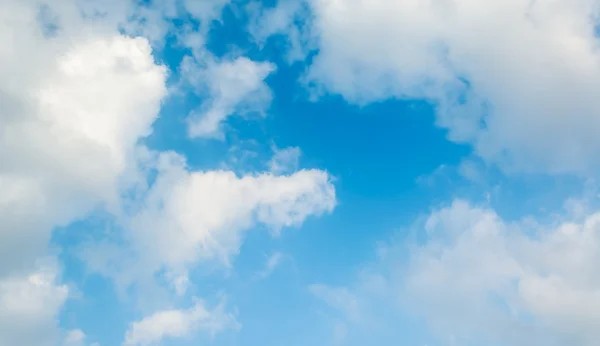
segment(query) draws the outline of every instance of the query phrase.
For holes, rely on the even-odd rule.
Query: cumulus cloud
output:
[[[458,200],[449,207],[433,213],[426,222],[425,229],[431,236],[427,243],[414,250],[406,280],[406,291],[421,312],[437,326],[448,332],[466,337],[480,332],[487,333],[489,338],[514,344],[565,344],[592,345],[599,336],[594,322],[600,319],[598,312],[600,285],[595,274],[598,270],[600,213],[588,214],[583,220],[563,221],[556,225],[544,226],[527,221],[513,223],[502,220],[493,210],[478,208]]]
[[[472,144],[478,154],[489,162],[500,164],[504,169],[559,173],[588,173],[599,168],[600,162],[595,154],[600,147],[600,140],[594,130],[599,124],[600,103],[596,95],[600,87],[600,55],[597,36],[597,15],[600,4],[595,0],[553,1],[504,0],[481,2],[469,0],[443,1],[384,0],[370,1],[307,0],[312,12],[307,23],[319,45],[306,77],[307,82],[319,90],[343,95],[349,101],[362,104],[390,98],[425,99],[437,105],[437,124],[448,129],[450,140]],[[282,1],[280,6],[287,7],[287,2]]]
[[[91,33],[83,38],[67,31],[68,25],[77,25],[67,21],[68,15],[61,16],[61,31],[57,37],[44,38],[36,21],[36,7],[26,3],[9,1],[2,4],[3,19],[0,40],[7,51],[0,56],[0,97],[5,105],[0,112],[0,162],[0,251],[3,255],[0,274],[30,265],[37,256],[42,255],[52,227],[65,224],[84,215],[100,203],[114,203],[118,179],[127,171],[137,140],[148,134],[150,127],[158,112],[161,100],[165,93],[165,69],[154,63],[147,40],[139,38],[131,38],[114,33],[101,36]]]
[[[298,226],[308,217],[332,211],[336,204],[335,190],[327,173],[319,170],[303,170],[287,176],[278,176],[268,173],[239,176],[229,171],[187,171],[183,157],[173,154],[162,154],[159,158],[158,178],[142,201],[140,209],[125,221],[132,249],[138,256],[138,265],[144,266],[135,270],[136,274],[131,273],[121,276],[131,278],[136,275],[151,274],[163,269],[176,273],[175,279],[186,273],[188,269],[199,263],[217,261],[228,267],[241,246],[244,232],[262,224],[276,231],[282,228]],[[106,256],[104,261],[93,257],[93,251],[88,251],[88,264],[101,272],[114,274],[114,268],[110,269],[107,262],[113,255]]]
[[[120,192],[135,178],[139,139],[148,135],[160,109],[161,101],[166,94],[166,69],[154,62],[150,45],[146,39],[119,35],[117,26],[126,16],[130,8],[117,2],[84,2],[66,0],[43,6],[45,16],[39,17],[40,8],[31,2],[11,1],[2,3],[2,30],[0,41],[7,50],[0,57],[0,98],[5,106],[0,113],[0,211],[0,252],[7,255],[0,266],[0,274],[30,265],[36,257],[43,253],[53,227],[66,225],[102,205],[118,208]],[[218,123],[232,111],[257,110],[270,99],[270,92],[262,81],[273,68],[270,64],[258,64],[243,57],[232,61],[213,65],[205,72],[209,79],[211,100],[205,117],[199,117],[199,127],[209,131],[217,131]],[[102,20],[83,20],[79,11],[88,14],[102,14]],[[47,36],[48,25],[53,27],[53,35]]]
[[[170,338],[183,338],[188,337],[199,331],[204,331],[212,335],[227,329],[238,329],[239,325],[233,315],[225,313],[221,304],[212,310],[207,310],[202,301],[197,301],[193,307],[183,310],[172,309],[157,312],[137,322],[132,323],[126,334],[124,345],[153,345],[162,344],[163,339]]]
[[[98,247],[108,260],[89,261],[90,267],[119,279],[129,274],[135,279],[165,271],[177,294],[184,295],[190,283],[186,270],[203,261],[216,261],[229,265],[241,246],[244,232],[260,224],[275,230],[300,225],[307,217],[331,211],[335,205],[335,191],[327,173],[319,170],[305,170],[284,176],[269,173],[238,176],[228,171],[192,171],[178,154],[152,152],[140,142],[148,136],[166,95],[167,68],[154,61],[151,43],[148,39],[126,35],[131,32],[149,34],[154,44],[166,31],[166,25],[153,32],[147,21],[161,22],[181,9],[172,2],[145,4],[137,16],[131,17],[132,2],[63,0],[47,3],[11,0],[0,3],[0,43],[5,48],[0,58],[0,201],[0,341],[9,345],[80,344],[85,343],[83,331],[74,330],[63,336],[56,327],[57,314],[67,298],[68,289],[58,283],[55,267],[36,266],[36,259],[45,255],[53,230],[81,219],[98,209],[108,213],[123,233],[118,235],[127,245],[107,243]],[[255,62],[243,57],[219,60],[210,56],[199,62],[206,92],[205,107],[190,122],[194,135],[214,135],[220,132],[220,123],[232,114],[262,113],[271,101],[271,93],[263,80],[275,69],[273,64]],[[210,312],[198,304],[189,310],[171,310],[160,312],[133,325],[127,337],[130,343],[150,343],[167,336],[180,336],[196,330],[221,330],[216,321],[226,315],[219,309]],[[191,1],[183,4],[191,15],[208,23],[217,18],[227,0],[203,6]],[[192,34],[186,44],[198,44],[194,52],[204,49],[202,40],[194,41]],[[164,322],[167,329],[154,328]]]
[[[398,328],[397,321],[416,324],[423,319],[442,345],[474,345],[479,344],[502,345],[594,345],[599,337],[597,328],[600,284],[596,274],[599,270],[600,240],[600,213],[592,212],[582,216],[569,215],[547,222],[526,218],[516,221],[503,220],[493,209],[474,206],[462,200],[457,200],[447,207],[434,211],[422,222],[417,222],[416,242],[380,245],[377,261],[362,268],[357,281],[345,287],[337,288],[361,301],[361,312],[371,324],[354,323],[348,338],[372,334],[375,326],[383,326],[389,337],[382,344],[395,344],[400,334],[392,332]]]
[[[140,200],[133,203],[135,210],[119,219],[126,246],[106,242],[85,247],[82,256],[90,270],[114,279],[120,291],[125,292],[134,285],[137,294],[134,299],[144,299],[144,288],[157,284],[162,286],[165,282],[174,294],[184,297],[194,284],[187,273],[194,268],[216,264],[227,268],[231,266],[243,242],[244,233],[259,226],[267,227],[277,232],[282,228],[298,226],[308,217],[332,211],[336,204],[335,190],[327,173],[319,170],[302,170],[286,176],[279,176],[268,173],[239,176],[229,171],[189,171],[183,157],[173,153],[155,153],[156,179]],[[147,322],[134,325],[126,338],[130,344],[148,344],[165,336],[180,337],[187,335],[193,315],[170,311],[166,314],[158,313]],[[149,334],[144,331],[153,330],[154,323],[166,323],[165,330],[159,329]],[[274,256],[270,271],[278,264],[279,258]],[[156,302],[155,309],[165,303]],[[145,310],[153,310],[152,306],[146,306]]]
[[[182,167],[182,158],[172,156],[165,161],[161,175],[150,191],[143,210],[132,218],[131,227],[134,233],[135,242],[143,244],[146,249],[153,248],[152,255],[162,259],[174,266],[194,261],[199,258],[210,259],[218,259],[226,263],[230,262],[231,255],[238,251],[241,240],[241,231],[252,228],[257,222],[277,229],[299,225],[309,216],[332,211],[336,203],[334,188],[327,173],[319,170],[306,170],[297,172],[287,176],[277,176],[270,174],[249,175],[240,177],[229,171],[188,172]]]
[[[57,284],[58,274],[57,267],[54,260],[38,261],[36,269],[30,273],[10,276],[0,280],[0,336],[0,346],[23,345],[47,346],[56,345],[60,337],[60,331],[58,327],[58,315],[69,294],[69,289],[64,285]]]

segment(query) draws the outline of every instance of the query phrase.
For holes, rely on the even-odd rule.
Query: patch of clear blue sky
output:
[[[502,185],[503,194],[495,205],[509,215],[524,209],[534,213],[545,203],[554,209],[561,200],[561,193],[568,194],[578,187],[571,182],[539,177],[506,179],[496,172],[488,177],[494,182],[479,185],[468,182],[454,172],[429,184],[419,183],[419,177],[430,174],[442,165],[452,167],[471,154],[471,148],[446,141],[444,131],[434,126],[434,107],[423,102],[391,100],[360,108],[349,104],[339,96],[325,95],[316,102],[308,102],[306,90],[297,81],[307,68],[306,63],[287,64],[284,59],[285,48],[281,39],[270,39],[262,50],[251,43],[245,30],[246,18],[226,8],[222,23],[215,23],[209,39],[209,49],[218,56],[227,54],[232,47],[240,48],[249,59],[275,62],[279,68],[267,80],[275,97],[266,118],[249,120],[239,117],[230,117],[225,140],[189,140],[186,135],[185,116],[202,101],[194,96],[172,98],[166,103],[147,143],[151,148],[176,151],[186,156],[193,169],[214,169],[227,159],[231,146],[255,151],[259,158],[233,167],[242,170],[262,170],[271,155],[272,142],[281,148],[296,146],[302,149],[301,167],[325,169],[334,176],[339,205],[332,215],[309,219],[300,230],[285,230],[280,237],[272,238],[267,231],[249,232],[229,278],[216,273],[207,276],[199,272],[193,273],[199,294],[213,296],[220,291],[227,293],[231,305],[239,308],[239,320],[244,326],[238,334],[217,336],[214,345],[259,345],[321,345],[330,340],[331,327],[319,313],[324,307],[307,292],[307,285],[321,282],[333,285],[352,282],[358,266],[373,259],[375,242],[387,239],[418,216],[457,196],[483,202],[484,194],[494,184]],[[116,345],[121,342],[127,325],[136,315],[126,302],[120,302],[110,282],[95,275],[87,275],[74,252],[90,232],[102,232],[108,225],[96,219],[82,221],[68,227],[71,232],[56,232],[54,241],[64,247],[61,257],[65,265],[65,280],[76,284],[83,294],[83,298],[69,301],[61,317],[64,327],[84,329],[91,341],[98,341],[102,345]],[[156,52],[156,57],[175,73],[185,51],[168,38],[164,51]],[[254,280],[254,274],[262,269],[268,256],[276,250],[289,256],[271,276],[263,280]],[[423,334],[404,318],[395,332],[407,338]],[[539,202],[513,204],[523,196],[525,187],[537,197]],[[544,194],[546,185],[561,182],[551,198]],[[169,341],[164,345],[198,345],[198,340]]]

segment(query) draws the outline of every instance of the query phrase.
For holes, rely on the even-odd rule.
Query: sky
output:
[[[600,335],[600,136],[600,0],[1,0],[0,11],[0,346],[308,346],[530,346],[595,346]]]

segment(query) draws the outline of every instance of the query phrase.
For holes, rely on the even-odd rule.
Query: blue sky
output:
[[[10,1],[0,5],[0,132],[0,346],[195,345],[236,346],[493,345],[593,345],[598,336],[600,237],[597,185],[600,113],[600,54],[595,19],[600,8],[597,0],[541,2],[518,0],[491,1],[282,0]]]

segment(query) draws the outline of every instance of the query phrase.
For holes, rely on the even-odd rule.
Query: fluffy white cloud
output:
[[[327,174],[317,170],[297,172],[289,176],[278,176],[267,174],[238,177],[233,172],[223,171],[189,172],[185,170],[179,157],[170,157],[168,162],[164,162],[163,173],[149,193],[144,210],[131,220],[134,242],[146,249],[151,249],[152,256],[164,260],[171,265],[176,266],[194,261],[200,258],[209,259],[218,259],[228,263],[232,254],[238,251],[241,240],[241,231],[251,228],[257,222],[275,228],[288,227],[298,225],[307,217],[311,215],[331,211],[335,205],[335,192]]]
[[[240,176],[228,171],[189,172],[182,157],[174,154],[160,154],[158,161],[158,177],[141,203],[139,211],[123,221],[127,230],[127,237],[132,248],[132,253],[136,254],[135,269],[124,266],[111,267],[110,263],[115,261],[115,252],[86,250],[86,257],[91,268],[106,274],[123,278],[125,287],[138,278],[149,277],[163,269],[174,274],[171,278],[177,291],[182,291],[187,270],[199,263],[216,261],[229,266],[233,258],[238,252],[243,240],[243,233],[261,224],[278,232],[281,228],[299,226],[307,217],[332,211],[336,204],[335,190],[327,173],[319,170],[303,170],[287,176],[277,176],[270,173]]]
[[[152,153],[138,143],[150,134],[165,94],[167,69],[155,62],[149,40],[123,35],[119,29],[150,34],[155,42],[164,34],[166,26],[155,32],[143,24],[150,20],[160,21],[165,18],[152,11],[158,8],[170,9],[163,16],[169,16],[179,10],[170,2],[139,12],[138,23],[126,23],[133,2],[64,0],[47,3],[11,0],[0,3],[0,43],[4,48],[0,60],[0,169],[0,343],[26,345],[83,344],[85,335],[76,330],[61,338],[55,319],[68,294],[66,287],[57,284],[55,271],[43,268],[33,274],[35,259],[45,254],[53,228],[67,225],[100,208],[114,215],[130,247],[111,248],[110,266],[103,262],[92,268],[118,267],[115,274],[152,279],[164,269],[177,294],[184,295],[190,282],[186,270],[204,259],[228,263],[239,250],[245,231],[260,223],[275,230],[300,224],[309,216],[331,211],[335,205],[335,192],[327,173],[315,170],[297,172],[287,176],[259,174],[240,177],[228,171],[191,172],[178,155]],[[194,79],[205,78],[202,88],[206,91],[205,108],[190,122],[193,135],[214,135],[220,132],[220,123],[230,114],[262,113],[272,98],[264,80],[274,69],[273,64],[253,62],[245,58],[218,61],[208,54]],[[221,310],[207,311],[200,303],[191,309],[161,311],[131,326],[126,343],[134,344],[158,342],[163,336],[181,336],[199,330],[218,331],[234,323]],[[190,2],[185,4],[194,16],[208,22],[216,18],[227,0],[205,6]],[[196,54],[204,49],[202,40],[194,41],[192,34],[187,43],[199,44],[193,49]],[[146,177],[141,168],[158,171],[157,176]]]
[[[2,256],[0,268],[2,307],[0,317],[1,340],[14,344],[55,344],[58,340],[55,317],[67,296],[66,287],[55,285],[55,275],[46,271],[24,276],[33,266],[35,258],[44,254],[53,227],[66,225],[99,207],[120,210],[122,191],[136,182],[140,150],[138,141],[149,134],[165,94],[166,69],[154,62],[149,41],[122,35],[115,29],[130,8],[114,3],[79,2],[65,0],[40,7],[34,2],[8,1],[1,4],[0,42],[6,49],[0,56],[0,99],[5,106],[0,113],[0,249]],[[331,210],[335,204],[335,194],[326,172],[304,171],[286,177],[267,174],[240,178],[229,172],[190,172],[179,162],[162,170],[159,179],[148,192],[140,211],[131,217],[117,212],[118,220],[123,220],[137,255],[135,268],[149,264],[150,272],[165,268],[177,273],[172,282],[182,295],[188,282],[185,270],[200,259],[218,259],[227,263],[238,250],[242,240],[242,231],[260,222],[276,229],[300,224],[307,216]],[[204,134],[218,132],[219,123],[232,113],[259,112],[270,102],[271,95],[263,80],[274,69],[273,65],[240,58],[230,61],[212,62],[201,75],[207,78],[208,98],[204,114],[195,119],[197,130]],[[199,306],[180,314],[189,320],[188,329],[211,314]],[[147,324],[146,320],[132,326],[133,342],[152,336],[139,336]],[[70,344],[83,342],[81,331],[72,331],[63,341]],[[148,323],[175,315],[168,313],[155,315]],[[38,331],[39,340],[23,339],[37,337],[26,332],[33,329]],[[81,12],[94,18],[86,22],[81,16]],[[206,21],[216,15],[206,12]],[[166,335],[179,332],[167,328]]]
[[[229,171],[189,171],[182,156],[172,153],[157,153],[153,164],[157,168],[155,181],[133,208],[138,210],[122,217],[119,222],[124,228],[123,238],[128,245],[124,247],[109,244],[93,244],[85,248],[82,255],[90,269],[114,279],[121,292],[132,286],[136,288],[137,295],[134,299],[143,299],[146,287],[162,286],[163,278],[175,294],[184,297],[193,283],[188,275],[188,270],[215,263],[229,267],[241,246],[245,232],[261,225],[278,232],[281,228],[299,226],[307,217],[332,211],[336,204],[335,190],[326,172],[315,170],[303,170],[287,176],[278,176],[268,173],[239,176]],[[146,344],[154,342],[164,336],[179,337],[190,335],[196,312],[181,313],[173,310],[163,313],[159,312],[148,319],[133,325],[126,338],[129,344]],[[270,270],[274,269],[280,259],[280,254],[269,261]],[[144,310],[160,307],[165,305],[164,301],[146,306]],[[154,328],[155,323],[164,324],[164,328]],[[202,312],[203,316],[212,314]]]
[[[546,228],[530,220],[514,223],[504,221],[494,211],[473,207],[462,201],[456,201],[452,206],[433,213],[426,222],[425,230],[431,236],[425,245],[415,248],[406,274],[405,291],[408,300],[436,326],[443,330],[464,338],[482,332],[493,340],[525,345],[530,343],[593,345],[599,336],[595,321],[600,320],[600,282],[596,274],[600,269],[600,214],[592,213],[580,221],[566,221]]]
[[[155,63],[147,39],[124,36],[118,32],[118,23],[124,19],[131,3],[123,1],[92,1],[62,0],[49,3],[38,1],[3,1],[0,5],[0,44],[4,47],[0,59],[0,219],[0,345],[78,345],[84,343],[82,331],[72,331],[63,337],[58,325],[58,314],[68,296],[68,287],[58,284],[56,264],[36,261],[47,253],[47,246],[53,228],[66,225],[99,207],[118,208],[121,187],[135,183],[138,140],[149,134],[151,125],[158,114],[165,91],[166,69]]]
[[[600,270],[600,213],[594,212],[583,216],[569,215],[543,223],[527,217],[519,221],[505,221],[491,209],[475,207],[459,199],[451,205],[433,212],[424,221],[416,224],[418,242],[382,245],[379,250],[378,261],[362,268],[358,281],[348,286],[335,289],[339,294],[328,293],[327,303],[350,316],[354,313],[342,304],[344,295],[360,302],[360,313],[364,320],[353,324],[349,337],[353,339],[372,334],[375,327],[388,334],[382,344],[395,344],[401,335],[397,333],[400,321],[417,325],[422,318],[444,345],[506,345],[594,345],[600,336],[596,325],[600,318],[600,281],[597,274]],[[335,292],[330,289],[323,292]]]
[[[76,218],[81,217],[101,203],[115,203],[119,181],[127,172],[138,140],[149,133],[151,124],[157,115],[161,100],[165,93],[165,68],[154,63],[149,45],[145,39],[122,36],[115,32],[107,33],[99,29],[87,30],[72,18],[68,1],[56,3],[56,7],[50,7],[59,22],[58,31],[55,36],[45,38],[42,25],[37,21],[39,8],[28,2],[8,1],[1,4],[0,41],[5,49],[0,56],[0,99],[5,106],[0,112],[0,242],[1,263],[0,275],[32,265],[36,256],[42,255],[53,227],[67,224]]]
[[[191,309],[181,310],[174,309],[157,312],[137,322],[132,323],[125,337],[124,345],[153,345],[162,344],[161,341],[166,338],[179,338],[191,336],[199,331],[204,331],[212,335],[227,329],[238,329],[239,325],[234,316],[223,311],[223,305],[218,306],[212,310],[207,310],[203,302],[198,301]]]
[[[600,56],[596,26],[600,3],[595,0],[562,0],[554,1],[498,0],[484,2],[471,0],[438,1],[392,0],[307,0],[313,12],[308,23],[318,42],[318,52],[307,75],[308,82],[327,91],[341,94],[352,102],[365,103],[388,98],[427,99],[438,105],[438,124],[449,129],[449,137],[454,141],[471,143],[480,156],[505,168],[560,173],[566,172],[587,173],[600,167],[600,161],[595,153],[600,149],[600,138],[594,133],[600,122],[600,102],[596,95],[600,87]]]
[[[57,284],[57,269],[55,263],[51,260],[40,261],[34,272],[24,275],[18,275],[10,276],[0,280],[0,346],[20,345],[29,346],[49,346],[56,345],[60,337],[60,332],[58,328],[58,315],[69,294],[67,286]]]
[[[189,134],[193,137],[218,137],[222,136],[220,124],[229,116],[236,114],[256,113],[263,114],[270,104],[272,97],[271,92],[264,79],[275,70],[275,66],[267,62],[257,62],[241,57],[231,60],[218,61],[209,57],[205,57],[204,61],[196,62],[191,58],[186,59],[182,65],[182,72],[196,87],[201,94],[206,94],[206,98],[200,110],[191,114],[189,120]]]

